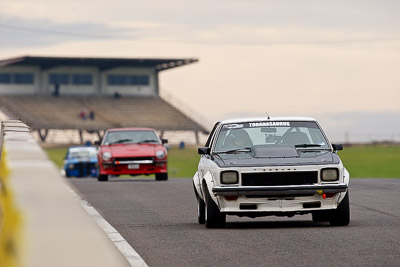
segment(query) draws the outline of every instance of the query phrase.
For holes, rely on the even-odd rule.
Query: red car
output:
[[[98,162],[99,168],[98,177],[98,181],[107,181],[110,175],[132,175],[130,176],[155,174],[155,180],[168,180],[167,163],[167,151],[163,144],[169,142],[165,139],[160,139],[155,129],[149,128],[116,128],[107,130],[101,142],[98,152]]]

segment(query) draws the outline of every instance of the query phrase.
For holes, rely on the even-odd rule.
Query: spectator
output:
[[[54,86],[54,89],[53,96],[58,97],[59,95],[59,85],[57,82]]]
[[[87,112],[85,108],[82,108],[79,115],[81,119],[86,120],[87,116]]]
[[[95,112],[94,111],[90,111],[89,116],[90,119],[93,120],[95,119]]]
[[[122,96],[117,92],[114,93],[114,98],[117,99],[118,99]]]

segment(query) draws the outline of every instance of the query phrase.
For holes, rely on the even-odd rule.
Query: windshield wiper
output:
[[[317,144],[298,144],[294,146],[296,147],[295,148],[299,150],[306,151],[310,151],[308,152],[315,151],[330,150],[330,148],[319,148],[323,145]]]
[[[116,144],[128,142],[133,140],[131,139],[122,139],[115,142],[109,144]]]
[[[154,142],[158,143],[158,140],[153,140],[147,139],[149,140],[142,140],[136,143],[154,143]]]
[[[246,152],[251,152],[251,147],[243,147],[245,148],[234,149],[225,151],[220,151],[214,153],[216,154],[227,154],[231,153]]]
[[[319,144],[299,144],[295,145],[296,148],[300,148],[315,147],[321,147],[321,145]]]

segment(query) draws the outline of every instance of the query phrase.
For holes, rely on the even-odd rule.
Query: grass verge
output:
[[[400,178],[400,168],[398,167],[400,162],[400,146],[369,145],[364,145],[362,146],[355,146],[345,147],[344,150],[338,153],[348,171],[350,172],[350,177],[355,178]]]

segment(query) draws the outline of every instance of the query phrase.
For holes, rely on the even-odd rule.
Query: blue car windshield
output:
[[[97,152],[96,148],[92,147],[89,147],[85,148],[71,148],[69,151],[68,157],[71,158],[77,159],[86,158],[90,158],[97,157]]]
[[[248,149],[252,147],[268,147],[272,148],[285,147],[291,147],[300,150],[326,150],[330,149],[327,141],[322,131],[316,122],[310,121],[266,121],[264,122],[250,122],[222,125],[220,130],[216,139],[216,143],[214,147],[214,152],[219,153],[226,151],[231,151],[237,149]]]

